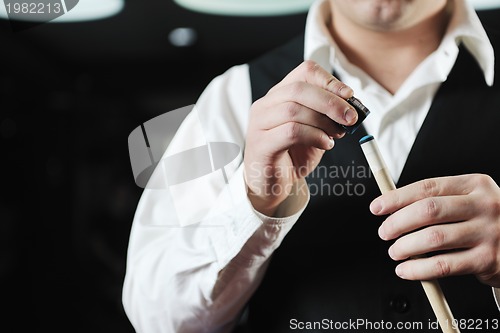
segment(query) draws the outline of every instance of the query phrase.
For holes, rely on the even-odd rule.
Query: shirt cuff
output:
[[[301,179],[295,186],[290,196],[278,207],[275,217],[267,216],[259,212],[252,207],[253,212],[262,222],[262,224],[247,242],[240,253],[240,259],[246,258],[248,266],[252,264],[257,260],[265,260],[278,248],[285,237],[295,224],[308,204],[310,198],[308,190],[299,192],[298,189],[302,188],[308,189],[305,180]],[[241,259],[238,263],[242,264]]]
[[[305,180],[301,180],[295,185],[296,189],[278,208],[276,212],[276,217],[269,217],[255,210],[247,196],[247,189],[243,173],[243,165],[242,163],[232,176],[227,188],[232,199],[232,209],[227,211],[218,222],[224,228],[219,228],[212,238],[212,243],[220,269],[224,268],[230,261],[238,255],[237,261],[239,265],[252,265],[264,262],[281,243],[286,235],[298,219],[308,204],[310,196]]]

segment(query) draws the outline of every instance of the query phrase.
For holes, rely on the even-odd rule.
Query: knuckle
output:
[[[332,76],[327,82],[326,86],[328,90],[332,92],[337,95],[340,95],[342,90],[348,87],[343,83],[342,82],[337,80],[336,78]]]
[[[491,211],[492,211],[494,217],[499,217],[500,215],[500,199],[498,198],[494,198],[496,199],[492,199],[491,207]],[[499,233],[500,235],[500,231],[499,229]],[[500,226],[499,227],[500,229]]]
[[[489,247],[485,246],[480,252],[480,257],[482,260],[483,264],[486,269],[491,269],[492,265],[496,262],[496,252],[494,248]]]
[[[494,181],[489,175],[483,174],[476,174],[473,176],[473,180],[477,187],[488,187],[492,186],[493,183],[494,185]]]
[[[497,256],[498,251],[495,251],[495,249],[485,246],[478,250],[477,261],[476,260],[477,270],[485,275],[496,273],[500,268],[497,260],[498,254]]]
[[[286,138],[293,143],[297,141],[299,137],[300,131],[300,127],[298,123],[294,122],[291,122],[286,124],[284,129]]]
[[[481,205],[488,216],[495,218],[499,216],[500,216],[500,199],[496,197],[486,197],[488,198],[484,198]]]
[[[316,72],[318,70],[319,66],[317,63],[311,60],[307,60],[303,62],[301,66],[306,73],[307,74],[312,74]]]
[[[286,102],[284,105],[284,110],[285,116],[288,121],[296,121],[299,113],[299,109],[297,104],[293,102]]]
[[[438,259],[437,259],[434,266],[436,271],[436,274],[441,277],[445,277],[449,275],[451,271],[451,267],[450,266],[446,261],[441,258],[440,258]]]
[[[439,206],[437,202],[434,198],[428,198],[422,201],[423,208],[422,206],[422,216],[428,219],[434,219],[438,217],[440,212],[440,210]]]
[[[427,237],[427,241],[431,249],[434,250],[440,249],[445,242],[446,238],[446,237],[443,231],[437,228],[429,228],[428,234]]]
[[[427,179],[423,181],[422,180],[420,190],[421,194],[425,197],[429,197],[437,195],[438,190],[438,186],[436,180],[432,179]]]

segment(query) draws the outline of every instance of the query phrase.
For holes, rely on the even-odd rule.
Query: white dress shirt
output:
[[[267,217],[255,211],[249,201],[243,176],[242,155],[241,150],[239,155],[222,170],[183,184],[159,189],[155,186],[148,186],[144,191],[137,208],[130,236],[126,274],[123,290],[123,304],[129,318],[137,332],[229,332],[235,323],[235,319],[262,279],[269,258],[301,215],[309,200],[309,193],[288,198],[279,208],[276,217]],[[393,96],[361,70],[349,62],[336,46],[325,26],[330,19],[329,0],[318,0],[311,6],[306,23],[304,58],[314,60],[330,72],[334,68],[340,79],[353,88],[355,94],[373,113],[363,122],[368,132],[376,137],[394,180],[398,179],[415,138],[440,84],[445,81],[458,55],[457,43],[462,42],[472,53],[482,68],[487,84],[492,85],[494,72],[494,56],[492,47],[472,7],[462,0],[458,0],[447,32],[439,48],[420,64]],[[243,152],[250,107],[252,102],[248,65],[242,64],[231,68],[209,84],[177,132],[164,155],[165,158],[213,142],[228,142],[237,144]],[[149,183],[165,183],[165,173],[160,162]],[[493,289],[497,299],[500,299],[500,290]]]

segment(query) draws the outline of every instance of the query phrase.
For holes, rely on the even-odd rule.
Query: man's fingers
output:
[[[258,128],[265,130],[270,130],[274,128],[290,122],[295,122],[315,127],[321,129],[330,136],[337,138],[344,137],[345,131],[329,118],[325,115],[302,105],[292,102],[285,102],[275,107],[272,112],[268,112],[267,117],[256,117],[255,123]]]
[[[315,127],[295,122],[288,122],[265,132],[260,139],[263,145],[267,145],[267,150],[272,154],[278,154],[287,150],[296,145],[302,145],[315,147],[324,150],[328,150],[334,147],[334,140],[322,130]]]
[[[270,92],[283,86],[285,86],[298,81],[305,82],[320,87],[345,99],[352,97],[353,93],[352,89],[340,81],[331,74],[316,63],[310,60],[306,60],[292,71],[280,82],[270,90]]]
[[[417,229],[434,224],[461,221],[470,219],[477,215],[479,208],[474,205],[474,202],[469,196],[457,196],[435,197],[425,198],[402,208],[391,215],[383,222],[379,228],[379,236],[385,240],[390,240]]]
[[[403,262],[396,267],[396,274],[403,279],[412,280],[430,280],[437,279],[449,276],[472,274],[476,272],[486,272],[491,271],[491,261],[487,251],[482,248],[477,247],[472,249],[441,254],[430,257],[424,257]]]
[[[370,206],[371,212],[376,215],[383,215],[390,214],[412,203],[425,198],[454,195],[463,195],[471,193],[474,187],[471,181],[472,177],[465,175],[448,177],[434,178],[419,181],[386,193],[373,201]]]
[[[308,83],[302,82],[294,82],[290,84],[276,89],[273,93],[266,96],[266,106],[277,105],[284,103],[295,103],[309,108],[327,116],[336,123],[340,123],[346,125],[353,125],[357,119],[357,113],[351,105],[342,98],[326,90],[317,87]],[[262,109],[266,109],[265,105]]]
[[[481,236],[477,229],[476,225],[472,223],[455,223],[453,224],[448,224],[433,226],[426,228],[404,236],[398,239],[389,249],[389,255],[394,260],[404,260],[416,256],[437,251],[442,251],[456,249],[470,248],[476,245],[480,240]]]

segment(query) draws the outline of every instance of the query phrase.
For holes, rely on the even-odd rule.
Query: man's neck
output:
[[[449,9],[444,9],[417,25],[408,29],[399,31],[379,31],[371,30],[358,26],[341,15],[332,14],[332,23],[329,28],[335,41],[349,61],[360,68],[391,93],[395,93],[418,65],[428,56],[437,49],[440,44],[447,27],[449,16]]]

